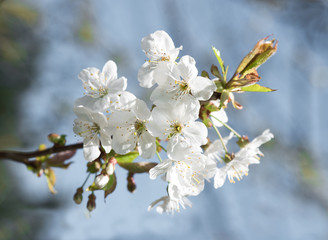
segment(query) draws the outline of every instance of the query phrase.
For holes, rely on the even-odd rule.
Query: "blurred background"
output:
[[[0,8],[0,149],[35,150],[40,143],[47,143],[47,134],[54,132],[67,135],[68,144],[77,142],[72,130],[74,114],[72,109],[75,99],[83,95],[81,81],[76,77],[82,69],[88,67],[101,68],[107,60],[112,59],[118,64],[118,75],[128,77],[128,90],[146,101],[150,94],[149,90],[139,88],[136,72],[146,59],[140,47],[141,38],[157,30],[166,30],[177,46],[184,45],[180,56],[191,55],[196,59],[198,70],[209,70],[211,64],[218,64],[210,46],[218,48],[225,63],[230,68],[230,77],[241,60],[253,47],[258,40],[269,35],[279,40],[278,52],[258,70],[262,85],[279,90],[272,93],[248,93],[236,95],[237,100],[245,106],[241,112],[231,108],[227,110],[230,125],[252,139],[269,127],[276,138],[262,148],[264,155],[260,165],[250,166],[250,175],[234,185],[227,183],[216,191],[210,183],[199,196],[190,198],[194,206],[175,215],[159,215],[155,211],[147,212],[148,205],[154,200],[166,194],[165,184],[159,180],[151,182],[146,174],[136,176],[137,190],[133,195],[126,190],[126,171],[117,170],[118,184],[115,192],[104,201],[102,194],[97,194],[97,209],[90,214],[86,211],[87,194],[81,205],[75,205],[72,199],[76,189],[85,180],[86,163],[80,150],[75,156],[69,170],[57,170],[56,196],[49,193],[45,177],[38,178],[23,165],[7,161],[0,161],[0,239],[78,240],[89,239],[227,239],[237,240],[252,239],[320,239],[328,239],[328,164],[327,131],[328,114],[327,107],[328,79],[328,0],[237,0],[233,1],[161,0],[118,1],[102,0],[95,1],[67,0],[1,0]]]

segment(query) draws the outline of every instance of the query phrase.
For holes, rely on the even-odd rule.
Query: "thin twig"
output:
[[[71,150],[79,149],[83,148],[83,143],[75,143],[77,144],[73,144],[64,146],[54,146],[50,148],[48,148],[44,150],[38,151],[40,150],[30,152],[10,151],[0,151],[0,160],[9,160],[22,163],[26,165],[30,165],[35,161],[29,161],[29,159],[37,157],[66,151]]]

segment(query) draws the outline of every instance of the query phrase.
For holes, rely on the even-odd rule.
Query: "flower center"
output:
[[[181,133],[183,128],[183,124],[180,123],[175,121],[176,122],[172,122],[174,123],[170,125],[171,131],[168,137],[169,138],[173,137],[173,136]]]
[[[189,82],[187,82],[183,79],[181,80],[175,80],[175,86],[177,93],[176,91],[175,97],[178,101],[178,99],[183,97],[185,95],[190,94],[190,87],[188,83]]]
[[[145,121],[139,120],[137,120],[134,125],[135,129],[135,133],[134,133],[135,135],[140,136],[143,131],[146,130],[145,123]]]
[[[100,127],[95,123],[89,124],[91,123],[81,122],[76,123],[76,124],[81,130],[78,132],[77,133],[80,137],[93,139],[95,137],[99,134],[100,130]]]

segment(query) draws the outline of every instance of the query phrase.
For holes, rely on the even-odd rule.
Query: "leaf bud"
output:
[[[83,192],[83,188],[81,187],[79,188],[77,188],[76,192],[73,197],[73,199],[76,204],[80,204],[82,202],[83,198],[82,194]]]
[[[88,196],[87,208],[89,212],[93,211],[96,207],[96,201],[95,203],[96,197],[93,193]]]

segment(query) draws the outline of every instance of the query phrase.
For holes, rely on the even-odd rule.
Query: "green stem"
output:
[[[91,174],[92,173],[89,173],[82,185],[81,188],[83,188],[89,178]]]
[[[161,145],[157,139],[156,140],[156,145],[158,146],[166,152],[168,151]]]
[[[156,150],[157,157],[158,157],[160,162],[162,162],[162,160],[158,152]]]
[[[226,153],[228,153],[228,151],[223,140],[222,136],[211,119],[209,117],[209,119],[211,122],[213,126],[213,127],[218,135],[222,144],[223,147]]]
[[[212,117],[221,123],[221,124],[232,132],[234,133],[234,135],[240,139],[242,138],[240,134],[239,134],[232,128],[228,125],[212,115],[209,115]],[[211,122],[213,123],[212,120]],[[214,127],[214,124],[213,125]]]

